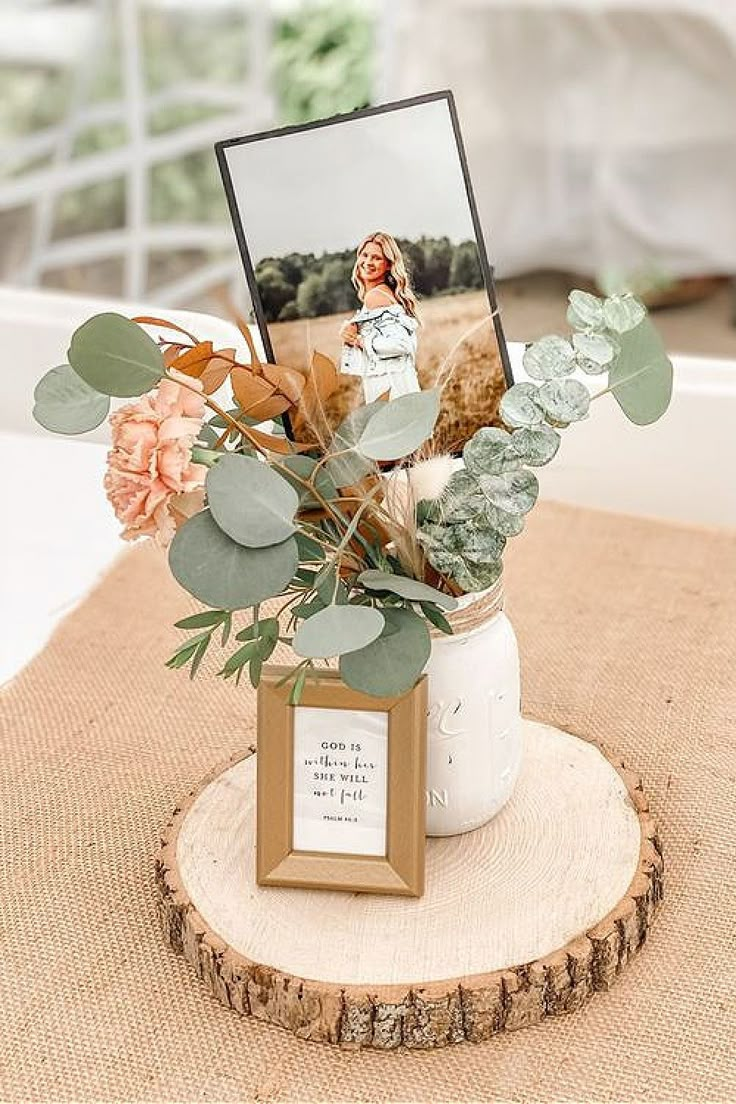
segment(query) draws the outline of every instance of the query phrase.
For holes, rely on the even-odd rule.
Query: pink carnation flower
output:
[[[108,456],[108,469],[104,481],[105,490],[117,517],[124,525],[122,537],[128,541],[143,536],[153,536],[162,547],[169,544],[176,530],[176,517],[190,514],[192,509],[180,510],[178,504],[191,506],[193,493],[201,502],[207,466],[192,462],[192,447],[201,429],[205,408],[204,398],[171,379],[164,379],[158,388],[134,403],[123,406],[110,417],[113,447]],[[191,386],[201,391],[201,382],[172,371]],[[185,500],[177,499],[181,495],[190,496]]]

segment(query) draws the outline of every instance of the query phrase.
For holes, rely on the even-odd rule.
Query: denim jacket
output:
[[[357,325],[363,348],[343,345],[341,359],[341,371],[363,377],[376,376],[398,376],[407,372],[415,373],[415,363],[417,344],[417,321],[405,312],[399,304],[370,310],[362,307],[350,320]]]

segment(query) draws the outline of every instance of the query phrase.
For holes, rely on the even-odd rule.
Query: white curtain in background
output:
[[[736,272],[736,0],[434,0],[404,2],[391,67],[391,94],[402,96],[445,87],[454,90],[489,252],[501,276],[542,267],[561,267],[592,275],[613,267],[629,271],[653,262],[671,276]]]

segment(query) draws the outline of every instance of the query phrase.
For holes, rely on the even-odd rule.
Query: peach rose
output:
[[[205,408],[204,397],[168,377],[151,393],[117,410],[110,418],[113,448],[108,455],[108,468],[104,481],[105,490],[117,517],[123,524],[122,539],[132,540],[142,536],[152,536],[162,546],[168,545],[175,534],[177,522],[191,513],[192,496],[202,502],[207,466],[192,462],[192,447],[201,429]],[[189,386],[201,391],[201,382],[172,371],[172,375],[186,380]],[[187,506],[186,510],[176,508],[179,501]]]

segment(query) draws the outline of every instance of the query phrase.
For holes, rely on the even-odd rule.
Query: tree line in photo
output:
[[[359,305],[351,280],[355,256],[355,249],[321,255],[293,253],[279,258],[263,258],[256,267],[256,278],[266,322],[287,321],[353,311]],[[476,244],[471,239],[454,245],[448,237],[432,238],[424,236],[415,241],[396,239],[403,253],[411,284],[419,299],[483,288],[484,283]]]

